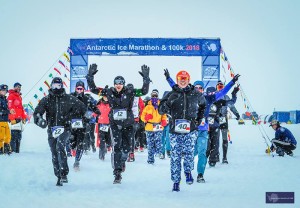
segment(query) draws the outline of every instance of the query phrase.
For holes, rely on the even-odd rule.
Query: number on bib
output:
[[[113,116],[114,120],[125,120],[127,117],[127,110],[125,109],[114,109],[113,112]]]
[[[59,137],[64,131],[64,127],[62,126],[55,126],[51,128],[52,132],[52,136],[55,138]]]
[[[175,122],[175,132],[178,133],[189,133],[190,131],[190,121],[185,119],[176,119]]]
[[[109,125],[104,124],[100,124],[99,130],[106,132],[108,132],[109,128]]]
[[[71,123],[72,121],[72,128],[76,129],[77,128],[83,128],[83,124],[82,119],[72,119]]]

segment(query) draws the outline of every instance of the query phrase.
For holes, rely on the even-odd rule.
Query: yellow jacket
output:
[[[151,101],[149,101],[147,107],[146,105],[141,115],[141,120],[145,123],[146,123],[145,127],[145,131],[155,131],[159,128],[161,130],[163,130],[163,127],[161,126],[157,126],[155,125],[159,124],[161,125],[161,121],[163,121],[167,122],[167,118],[166,114],[162,115],[161,116],[158,112],[158,109],[155,110],[154,106],[153,106]],[[153,118],[148,120],[148,121],[145,120],[145,116],[149,114],[150,114],[154,117]],[[161,101],[158,101],[158,105],[159,103]]]

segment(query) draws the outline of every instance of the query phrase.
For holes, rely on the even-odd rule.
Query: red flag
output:
[[[56,68],[54,68],[55,71],[61,75],[61,72]]]

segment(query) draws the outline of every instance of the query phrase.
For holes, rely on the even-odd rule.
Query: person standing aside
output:
[[[109,115],[110,125],[113,143],[112,161],[113,169],[113,173],[115,177],[113,184],[120,184],[122,178],[121,173],[125,171],[125,163],[132,148],[132,140],[134,133],[133,124],[134,126],[134,117],[132,109],[134,97],[147,94],[149,89],[150,80],[149,76],[150,68],[144,64],[141,68],[141,72],[139,72],[143,78],[143,85],[141,89],[131,89],[125,86],[125,79],[121,76],[115,77],[114,82],[114,87],[102,89],[102,92],[107,94],[108,102],[111,109]],[[89,70],[88,74],[86,77],[90,88],[92,93],[98,94],[101,92],[101,88],[97,88],[94,82],[94,76],[97,72],[97,64],[91,64]]]
[[[159,106],[159,114],[170,114],[170,133],[171,155],[171,180],[174,182],[172,191],[180,191],[179,184],[181,180],[181,159],[184,159],[183,165],[184,173],[186,177],[186,184],[193,184],[194,180],[191,172],[194,168],[194,148],[197,137],[197,125],[199,118],[200,120],[204,117],[204,113],[206,106],[206,101],[203,95],[190,84],[190,74],[183,70],[178,72],[176,76],[177,83],[172,87],[172,91],[165,95],[162,99]]]
[[[9,110],[7,101],[6,96],[5,96],[8,90],[8,86],[4,84],[3,84],[1,85],[0,86],[0,155],[2,154],[6,154],[10,155],[11,153],[10,143],[11,139],[11,134],[9,126],[9,121],[8,117],[10,112]]]
[[[63,183],[68,183],[67,176],[69,172],[69,169],[67,161],[67,157],[65,149],[67,140],[71,134],[71,122],[72,116],[75,112],[81,116],[85,115],[86,111],[86,106],[80,100],[73,96],[66,93],[63,87],[63,83],[61,78],[55,76],[51,83],[51,87],[49,90],[49,94],[40,101],[35,109],[33,116],[35,124],[42,128],[46,128],[48,126],[47,132],[48,134],[48,141],[52,155],[52,160],[54,171],[54,173],[57,178],[56,186],[63,186]],[[46,121],[43,117],[44,113],[46,113]]]
[[[25,124],[27,116],[22,104],[21,90],[21,86],[23,86],[18,82],[17,81],[14,85],[14,89],[11,89],[8,91],[9,93],[7,100],[8,100],[8,106],[10,110],[11,114],[9,114],[9,119],[11,123],[11,140],[10,145],[13,152],[18,153],[20,152],[20,145],[22,137],[23,124]]]

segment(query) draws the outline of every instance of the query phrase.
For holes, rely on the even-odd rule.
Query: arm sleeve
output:
[[[164,96],[160,102],[159,106],[158,107],[158,111],[160,115],[167,114],[171,113],[170,112],[170,106],[167,105],[167,102],[172,92],[170,92],[168,93]]]
[[[171,88],[173,88],[176,84],[170,76],[168,79],[167,77],[167,80]]]
[[[98,115],[100,115],[101,114],[99,109],[98,108],[96,104],[96,100],[94,98],[90,97],[89,98],[88,102],[89,100],[89,106],[94,113]]]
[[[96,86],[94,80],[94,76],[87,75],[86,77],[87,81],[89,87],[91,92],[95,94],[99,95],[101,91],[103,88],[97,87]]]
[[[139,101],[138,102],[140,103],[138,103],[140,111],[139,110],[140,114],[139,112],[140,116],[139,114],[140,117],[145,107],[143,100],[139,97]]]
[[[232,81],[230,81],[223,89],[218,92],[215,93],[216,97],[216,101],[217,101],[223,97],[223,96],[227,94],[232,87],[233,85],[234,87],[234,82]]]

